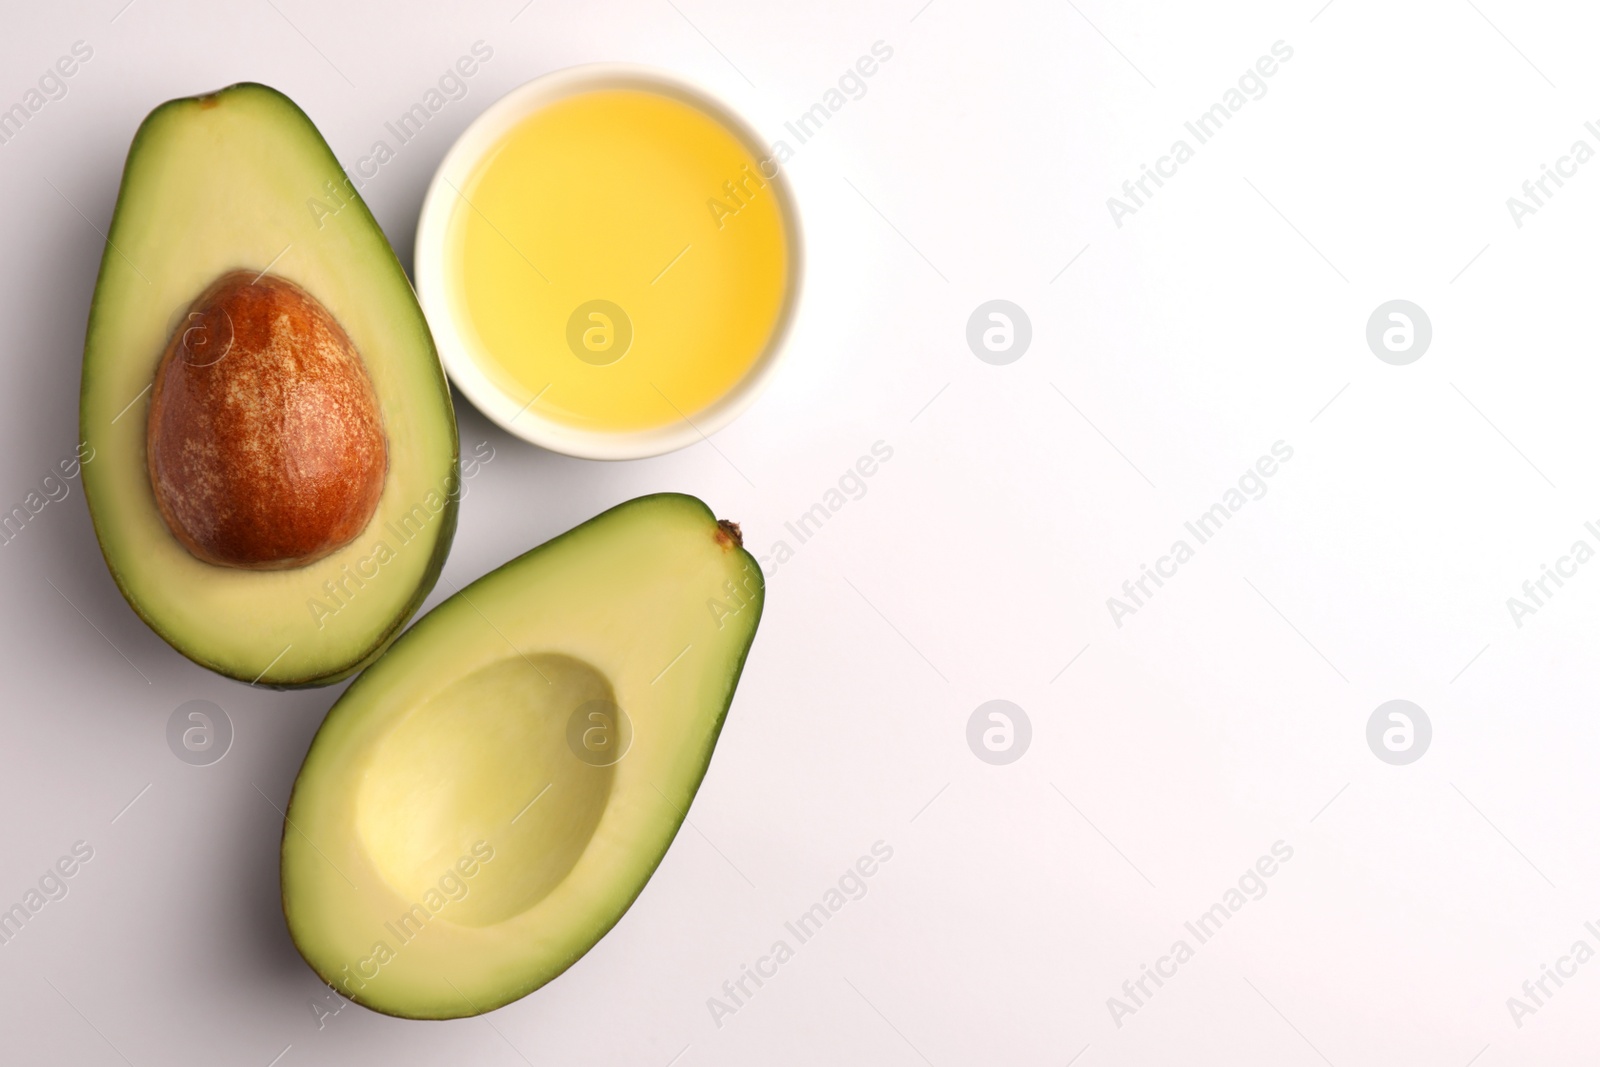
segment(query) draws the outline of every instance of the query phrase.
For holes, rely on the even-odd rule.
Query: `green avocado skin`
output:
[[[141,453],[137,473],[125,465],[87,462],[82,466],[85,495],[101,554],[126,601],[142,621],[186,658],[216,673],[261,687],[284,690],[325,686],[350,677],[375,661],[404,628],[428,596],[440,576],[457,528],[459,504],[459,439],[450,391],[430,332],[405,271],[372,214],[310,118],[286,95],[261,83],[241,82],[213,92],[171,100],[159,105],[144,119],[130,144],[87,321],[79,406],[80,440],[92,447],[103,434],[90,418],[94,400],[108,367],[106,356],[95,357],[96,340],[114,333],[121,309],[101,299],[112,273],[127,264],[119,238],[147,195],[160,195],[139,187],[137,163],[145,152],[158,151],[163,128],[210,109],[243,105],[270,113],[285,135],[339,181],[340,215],[377,235],[366,251],[372,284],[407,322],[416,343],[416,351],[402,354],[417,389],[435,394],[438,416],[448,428],[449,465],[444,507],[434,519],[435,541],[411,593],[401,609],[354,644],[335,665],[302,673],[264,675],[211,654],[203,633],[183,632],[156,606],[146,603],[130,582],[129,570],[144,565],[137,552],[118,551],[119,520],[107,513],[99,487],[104,478],[148,477]],[[305,212],[303,203],[280,205],[286,211]],[[266,663],[278,650],[261,649],[260,661]],[[228,619],[216,619],[217,626],[228,626]],[[389,433],[407,431],[385,425]],[[127,414],[143,413],[140,405]]]

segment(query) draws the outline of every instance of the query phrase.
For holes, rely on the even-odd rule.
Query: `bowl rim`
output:
[[[804,253],[799,211],[787,174],[773,149],[739,114],[706,89],[676,75],[646,66],[621,63],[592,63],[552,70],[512,89],[486,108],[456,139],[435,171],[423,200],[412,257],[417,293],[447,376],[475,407],[507,432],[550,451],[580,458],[607,460],[635,459],[665,454],[709,438],[744,412],[762,392],[781,362],[797,311],[803,285]],[[541,416],[532,406],[538,395],[516,396],[503,389],[474,359],[474,347],[453,308],[446,274],[448,229],[467,177],[506,132],[522,120],[555,102],[590,92],[621,88],[654,92],[693,106],[727,128],[756,158],[761,175],[776,197],[787,237],[786,264],[788,275],[782,305],[767,343],[743,377],[706,408],[659,427],[634,431],[604,431],[576,427]]]

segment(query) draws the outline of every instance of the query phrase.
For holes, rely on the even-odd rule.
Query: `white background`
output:
[[[9,6],[0,40],[0,106],[10,106],[78,39],[94,57],[0,154],[0,504],[9,509],[74,447],[82,332],[125,152],[138,121],[159,102],[251,78],[279,87],[304,106],[348,167],[478,39],[494,59],[363,191],[406,263],[425,185],[455,135],[499,94],[550,69],[601,59],[651,64],[705,84],[774,139],[880,39],[895,55],[791,162],[809,242],[805,299],[786,363],[761,401],[708,447],[615,466],[565,459],[511,440],[462,403],[462,454],[488,441],[496,457],[470,484],[446,576],[457,586],[617,502],[653,490],[691,491],[739,522],[759,555],[880,439],[894,458],[770,580],[766,615],[706,783],[665,863],[619,926],[560,980],[485,1019],[401,1022],[352,1006],[318,1022],[319,983],[289,942],[278,904],[278,811],[334,690],[276,693],[222,680],[182,660],[127,609],[101,561],[77,483],[0,551],[5,698],[0,699],[0,905],[9,905],[80,838],[96,856],[0,955],[0,1058],[8,1063],[135,1064],[683,1064],[1439,1064],[1577,1063],[1597,1047],[1598,960],[1517,1027],[1505,1002],[1600,919],[1596,702],[1600,564],[1584,569],[1518,629],[1505,603],[1599,518],[1594,317],[1600,161],[1587,166],[1519,229],[1504,202],[1600,118],[1596,14],[1580,5],[1346,0],[1215,5],[934,1],[781,5],[715,0],[358,5],[107,0]],[[1145,608],[1116,627],[1105,602],[1280,439],[1295,457]],[[706,1004],[879,839],[895,858],[737,1014],[715,1026]],[[1105,203],[1281,39],[1294,57],[1143,209],[1114,226]],[[1143,1007],[1116,1026],[1106,1003],[1280,839],[1295,857]],[[166,718],[187,699],[217,701],[237,729],[225,760],[196,769],[167,750]],[[989,298],[1012,299],[1032,317],[1033,346],[1009,367],[980,363],[963,338],[969,313]],[[1433,719],[1433,747],[1412,766],[1386,766],[1366,746],[1367,717],[1391,698],[1415,700]],[[1409,367],[1380,363],[1363,337],[1372,309],[1394,297],[1416,301],[1433,320],[1433,346]],[[995,697],[1016,701],[1033,723],[1032,747],[1011,766],[985,765],[966,746],[968,715]]]

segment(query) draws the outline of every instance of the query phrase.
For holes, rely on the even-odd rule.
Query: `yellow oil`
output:
[[[641,431],[693,418],[737,385],[764,351],[783,311],[788,284],[788,234],[776,195],[753,152],[723,123],[688,103],[641,89],[589,91],[551,104],[513,127],[468,176],[449,222],[449,247],[456,262],[454,300],[471,332],[480,366],[506,393],[530,402],[545,419],[591,431]]]

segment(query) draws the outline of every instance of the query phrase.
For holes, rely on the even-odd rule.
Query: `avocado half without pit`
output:
[[[230,677],[275,686],[323,685],[349,675],[377,657],[421,604],[440,572],[456,522],[458,445],[452,404],[429,330],[406,277],[385,237],[313,124],[288,98],[264,85],[242,84],[205,96],[170,101],[147,116],[130,149],[91,308],[85,351],[80,411],[86,497],[106,562],[132,608],[181,654]]]
[[[413,1018],[455,1018],[495,1009],[536,989],[572,965],[618,921],[644,887],[683,821],[708,764],[762,613],[765,584],[737,531],[692,497],[664,493],[624,503],[499,568],[450,597],[413,625],[334,705],[310,747],[287,806],[281,861],[283,907],[294,943],[318,975],[343,996],[382,1013]]]

